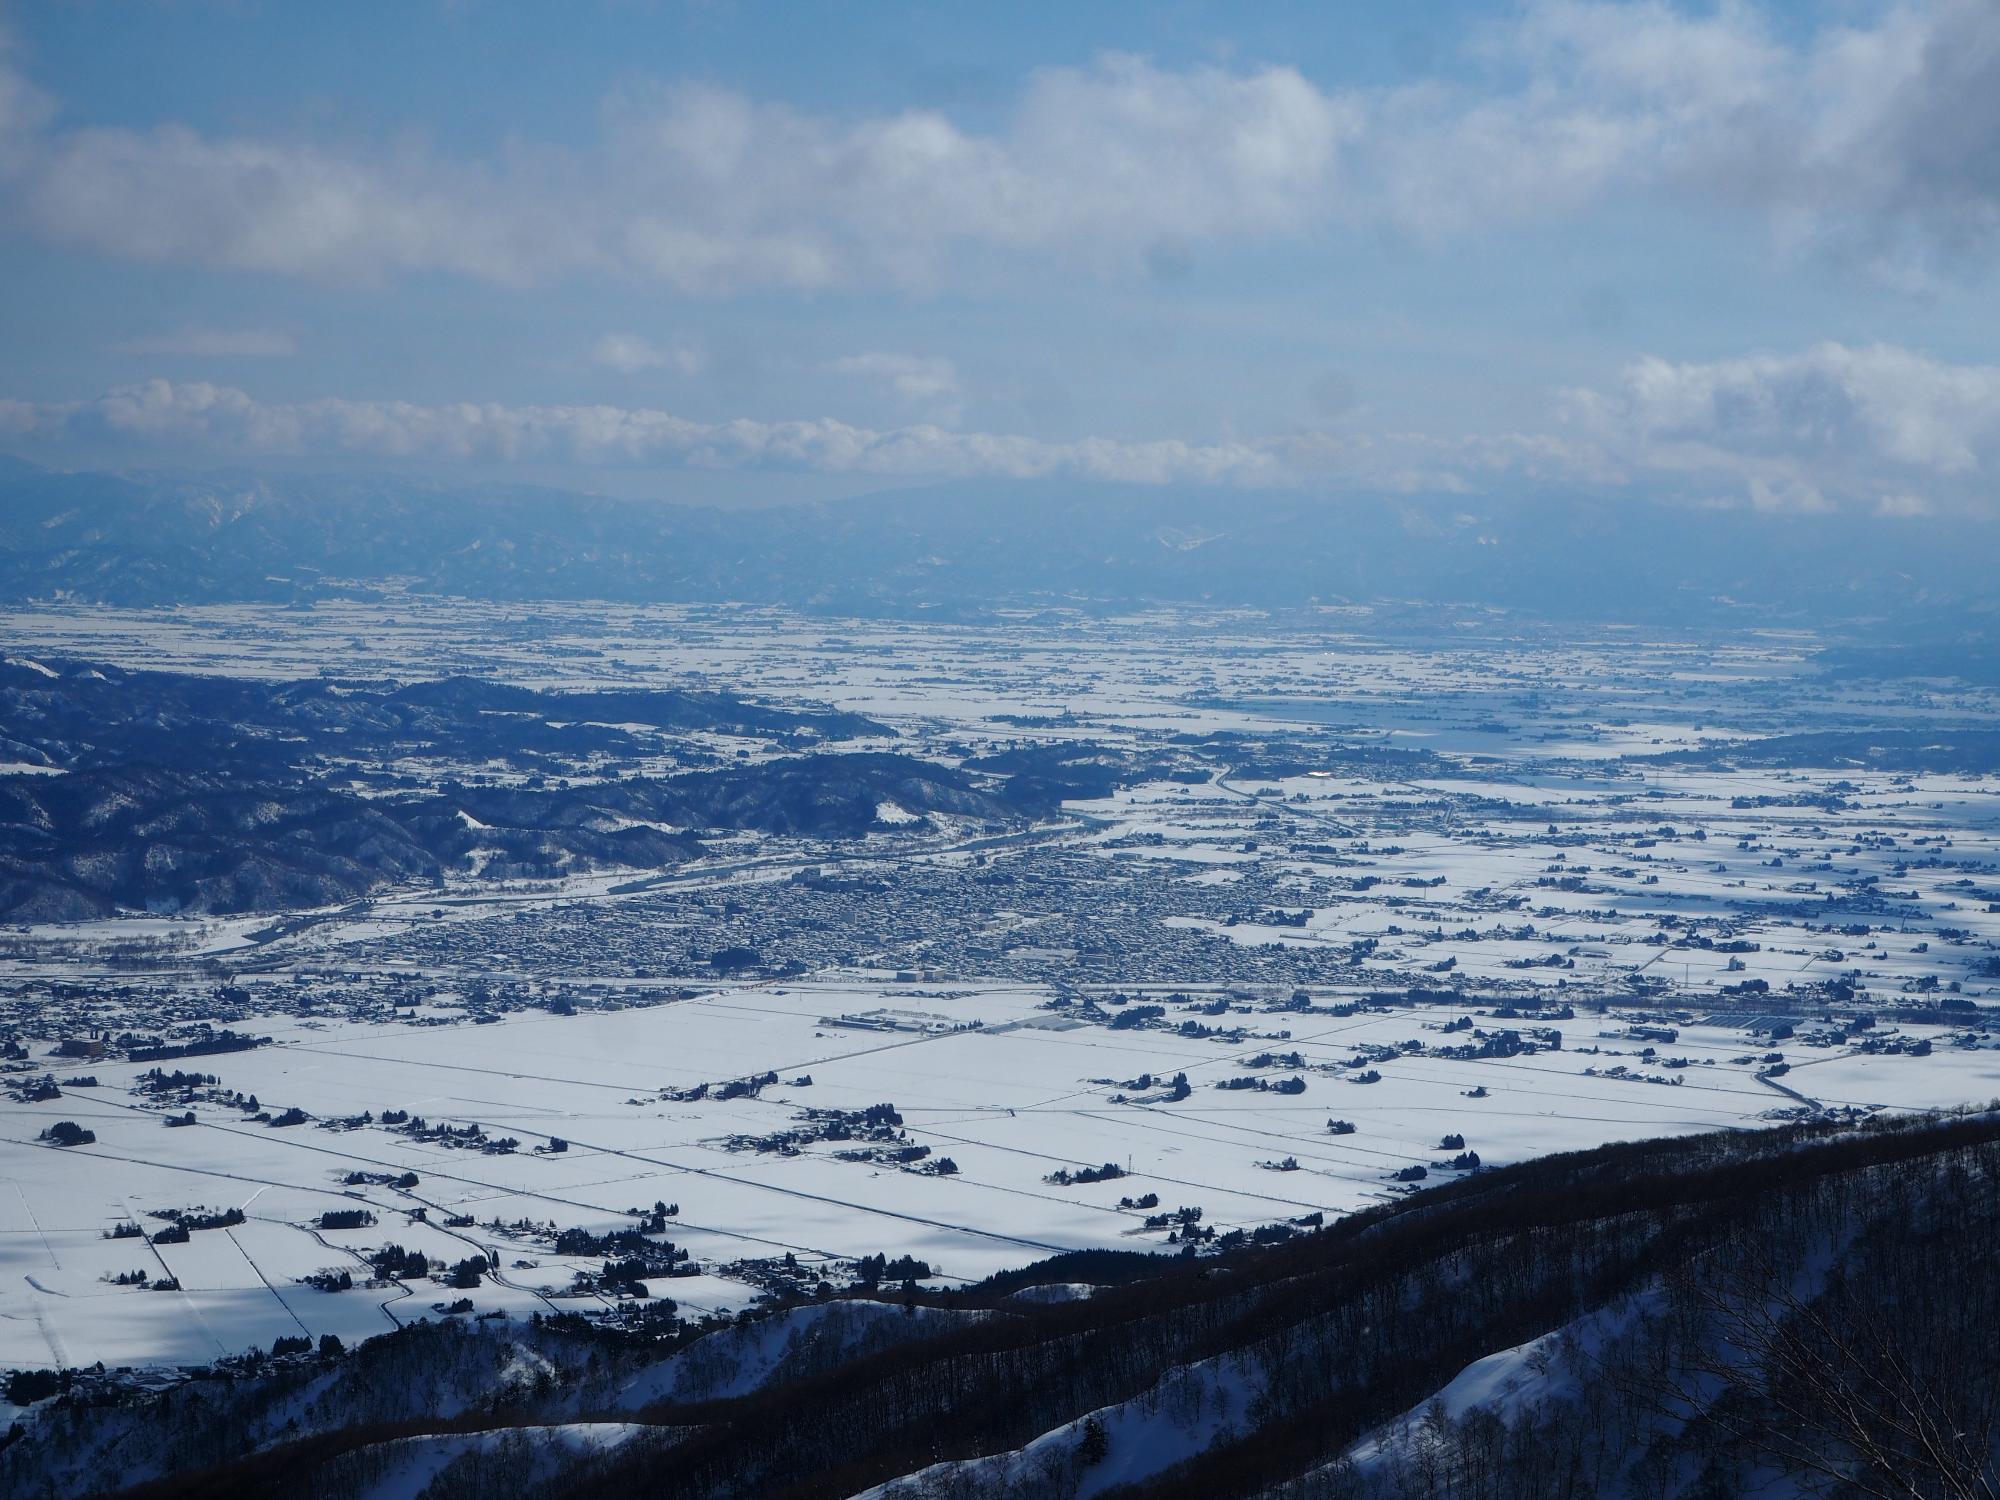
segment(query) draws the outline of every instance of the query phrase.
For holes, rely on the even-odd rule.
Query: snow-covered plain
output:
[[[1339,760],[1193,783],[1152,779],[1068,809],[1074,819],[1016,845],[888,808],[883,831],[844,847],[745,837],[636,891],[629,871],[544,884],[401,891],[303,918],[145,918],[8,932],[0,942],[0,1027],[31,1054],[9,1079],[95,1077],[43,1102],[0,1096],[0,1366],[198,1364],[285,1336],[362,1338],[469,1298],[473,1315],[609,1307],[572,1284],[604,1256],[556,1254],[552,1229],[624,1230],[656,1203],[678,1205],[664,1231],[699,1273],[651,1283],[690,1312],[745,1306],[775,1264],[837,1276],[859,1256],[918,1257],[947,1285],[1077,1248],[1181,1249],[1147,1217],[1193,1207],[1218,1235],[1340,1214],[1415,1189],[1398,1171],[1450,1177],[1450,1134],[1490,1165],[1615,1140],[1753,1126],[1784,1110],[1933,1107],[2000,1097],[2000,1050],[1961,1014],[1776,1040],[1723,986],[1853,983],[1870,1007],[1992,997],[2000,899],[2000,780],[1973,774],[1893,774],[1839,766],[1715,771],[1619,758],[1856,722],[2000,723],[1991,692],[1818,682],[1803,637],[1510,639],[1499,626],[1443,645],[1385,644],[1344,613],[1309,629],[1223,614],[1028,621],[1015,628],[808,620],[762,610],[593,608],[528,629],[502,611],[406,601],[280,611],[16,611],[0,616],[0,637],[49,656],[264,676],[484,671],[539,685],[689,685],[835,703],[895,727],[885,746],[941,758],[1064,738],[1168,755],[1177,735],[1300,733],[1439,756],[1403,769]],[[794,873],[884,877],[888,890],[853,897],[854,953],[810,961],[797,977],[732,982],[683,961],[690,943],[735,905],[782,926]],[[65,1037],[188,1023],[230,984],[233,1024],[270,1045],[165,1065],[214,1074],[258,1111],[206,1097],[172,1105],[138,1088],[151,1063],[51,1057]],[[821,1111],[888,1103],[920,1162],[839,1160],[842,1141],[745,1150]],[[484,1254],[498,1269],[475,1289],[368,1280],[367,1255],[392,1241],[446,1263]],[[193,1206],[242,1209],[244,1222],[164,1245],[107,1233]],[[1080,869],[1102,874],[1102,904],[1066,923],[1035,906],[1035,891]],[[1563,1045],[1475,1059],[1437,1055],[1477,1031],[1553,1027]],[[415,1138],[381,1121],[391,1109],[518,1144],[509,1152]],[[65,1118],[97,1138],[65,1149],[37,1138]],[[1495,1018],[1493,996],[1574,1014]],[[1467,990],[1465,1003],[1407,1004],[1410,987]],[[1113,1027],[1120,1006],[1161,1005],[1158,1023]],[[1110,1163],[1124,1175],[1083,1185],[1047,1179]],[[357,1207],[375,1224],[322,1229],[320,1215]],[[319,1292],[302,1278],[344,1269],[355,1288]],[[724,1099],[719,1084],[774,1074],[778,1080]],[[109,1280],[142,1269],[169,1292]],[[1300,1089],[1216,1088],[1246,1078]]]

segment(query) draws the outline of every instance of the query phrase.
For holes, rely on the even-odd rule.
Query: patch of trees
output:
[[[658,1199],[650,1212],[637,1209],[630,1211],[640,1220],[639,1229],[644,1233],[664,1233],[666,1229],[666,1221],[670,1218],[678,1216],[679,1206],[677,1202],[672,1204]]]
[[[1526,1028],[1526,1033],[1512,1029],[1500,1029],[1492,1032],[1474,1031],[1474,1041],[1453,1046],[1442,1046],[1429,1050],[1432,1056],[1462,1060],[1504,1059],[1524,1055],[1532,1055],[1542,1050],[1562,1050],[1562,1032],[1548,1028]]]
[[[38,1369],[20,1369],[10,1372],[5,1389],[6,1399],[11,1404],[24,1407],[58,1394],[69,1387],[74,1373],[66,1370]]]
[[[697,1102],[709,1099],[727,1101],[743,1098],[757,1098],[764,1087],[776,1085],[780,1080],[774,1070],[763,1073],[717,1083],[705,1082],[684,1088],[670,1088],[662,1091],[662,1098],[672,1102]]]
[[[835,1159],[845,1162],[905,1166],[921,1162],[931,1154],[932,1147],[920,1144],[899,1143],[858,1147],[833,1152]]]
[[[379,1280],[406,1280],[421,1279],[429,1275],[430,1261],[423,1252],[390,1243],[370,1253],[368,1259],[373,1274]]]
[[[644,1297],[651,1295],[644,1282],[648,1276],[664,1274],[651,1266],[645,1258],[633,1257],[622,1261],[604,1261],[598,1280],[599,1288],[611,1294]]]
[[[1126,1175],[1125,1169],[1115,1163],[1107,1162],[1095,1168],[1087,1167],[1076,1169],[1062,1168],[1044,1176],[1043,1182],[1060,1186],[1085,1185],[1122,1178]]]
[[[1297,1075],[1274,1080],[1256,1076],[1234,1076],[1216,1081],[1215,1087],[1223,1090],[1269,1092],[1285,1095],[1297,1095],[1306,1091],[1306,1081]]]
[[[219,1076],[176,1069],[170,1074],[157,1066],[138,1076],[136,1086],[142,1091],[153,1094],[177,1093],[183,1091],[218,1086],[221,1080]]]
[[[377,1221],[376,1216],[368,1209],[354,1208],[350,1209],[336,1209],[324,1211],[318,1218],[317,1227],[322,1230],[347,1230],[374,1226]]]
[[[444,1122],[433,1127],[424,1117],[400,1111],[388,1111],[381,1118],[383,1124],[412,1139],[457,1149],[474,1148],[484,1151],[489,1144],[483,1127],[475,1122],[456,1127]],[[401,1117],[399,1121],[392,1121],[392,1115]],[[518,1141],[513,1141],[508,1149],[518,1145]]]
[[[729,1149],[795,1155],[806,1146],[819,1142],[857,1141],[886,1144],[902,1140],[903,1117],[891,1103],[880,1103],[855,1111],[809,1107],[797,1113],[793,1128],[760,1136],[734,1136],[727,1141]],[[851,1156],[846,1159],[868,1159]]]
[[[345,1186],[383,1185],[407,1191],[419,1185],[421,1177],[413,1171],[406,1171],[399,1174],[355,1170],[347,1173],[342,1180]]]
[[[243,1208],[233,1206],[220,1210],[209,1209],[205,1205],[187,1209],[150,1210],[148,1215],[185,1231],[200,1231],[239,1226],[247,1221]],[[154,1240],[160,1242],[157,1233]]]
[[[95,1133],[71,1121],[65,1120],[56,1122],[42,1131],[38,1138],[61,1147],[69,1147],[93,1144],[96,1140]]]
[[[130,1049],[126,1055],[132,1062],[170,1060],[250,1050],[270,1042],[270,1037],[258,1038],[240,1034],[226,1028],[184,1044],[149,1046]]]
[[[558,1253],[570,1254],[602,1253],[605,1257],[597,1272],[580,1270],[574,1274],[578,1290],[596,1290],[612,1296],[646,1297],[650,1295],[643,1283],[646,1279],[691,1275],[699,1271],[689,1252],[669,1242],[654,1242],[631,1230],[619,1230],[608,1236],[580,1237],[586,1232],[566,1231],[558,1239]],[[594,1251],[581,1251],[571,1247],[587,1243],[601,1247]]]
[[[1297,929],[1304,928],[1311,913],[1307,910],[1290,911],[1281,909],[1262,909],[1244,918],[1232,912],[1224,920],[1224,926],[1233,927],[1246,922],[1258,925]]]
[[[463,1290],[475,1288],[481,1285],[484,1277],[490,1268],[487,1258],[483,1255],[475,1254],[453,1264],[445,1274],[446,1285]]]
[[[1115,1030],[1138,1029],[1153,1021],[1163,1019],[1166,1013],[1164,1006],[1152,1004],[1129,1005],[1115,1012],[1106,1023],[1109,1029]]]
[[[880,1253],[857,1260],[854,1264],[856,1280],[860,1285],[872,1289],[884,1282],[908,1282],[926,1280],[933,1274],[929,1262],[906,1255],[890,1260]]]
[[[649,1239],[637,1228],[620,1228],[601,1235],[580,1227],[570,1227],[561,1230],[555,1235],[553,1248],[557,1254],[577,1257],[632,1258],[657,1258],[669,1265],[686,1258],[686,1252],[677,1250],[671,1243],[660,1243]]]

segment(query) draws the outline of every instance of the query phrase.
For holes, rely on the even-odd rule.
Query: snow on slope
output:
[[[780,1375],[793,1379],[870,1349],[937,1332],[970,1315],[926,1307],[904,1307],[865,1301],[845,1301],[796,1308],[709,1336],[635,1375],[615,1392],[608,1403],[612,1410],[637,1411],[664,1400],[691,1401],[729,1398],[753,1392]]]
[[[1584,1372],[1605,1346],[1659,1307],[1662,1298],[1656,1290],[1638,1296],[1623,1299],[1525,1343],[1486,1356],[1470,1364],[1438,1392],[1368,1436],[1349,1450],[1346,1458],[1364,1473],[1385,1470],[1410,1457],[1427,1416],[1438,1408],[1456,1422],[1477,1408],[1508,1420],[1543,1403],[1571,1398],[1579,1392]]]
[[[486,1432],[406,1438],[383,1446],[384,1471],[357,1496],[357,1500],[417,1500],[447,1466],[464,1456],[483,1453],[506,1458],[525,1479],[528,1471],[551,1471],[562,1463],[611,1451],[639,1434],[654,1430],[640,1424],[616,1423],[577,1423],[549,1426],[503,1429]]]
[[[1078,1448],[1087,1422],[1093,1419],[1103,1427],[1107,1442],[1105,1457],[1081,1472],[1073,1495],[1084,1500],[1117,1486],[1145,1479],[1233,1437],[1259,1382],[1247,1362],[1232,1353],[1172,1371],[1141,1396],[1100,1409],[1075,1422],[1048,1431],[1021,1448],[980,1458],[938,1464],[854,1496],[851,1500],[894,1500],[955,1481],[972,1493],[1005,1494],[1030,1487],[1035,1479],[1079,1468]]]

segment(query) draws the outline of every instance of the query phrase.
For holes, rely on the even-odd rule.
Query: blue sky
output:
[[[2000,9],[1985,0],[1771,6],[1529,0],[1529,4],[971,6],[651,4],[98,4],[0,9],[0,446],[52,464],[199,467],[349,466],[531,479],[673,500],[835,495],[958,477],[1217,484],[1349,494],[1615,489],[1702,504],[1916,516],[1991,512],[2000,433],[1993,256],[2000,229]]]

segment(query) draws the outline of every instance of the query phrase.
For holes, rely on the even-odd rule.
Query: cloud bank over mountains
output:
[[[920,424],[878,429],[831,420],[698,422],[658,409],[597,405],[422,404],[330,398],[270,403],[228,386],[154,380],[74,403],[0,402],[0,437],[108,442],[146,453],[511,463],[558,460],[586,465],[788,469],[894,478],[1075,478],[1116,482],[1454,493],[1510,484],[1644,488],[1683,500],[1773,510],[1872,510],[1883,515],[1990,514],[2000,453],[2000,367],[1944,364],[1893,346],[1851,348],[1829,342],[1795,354],[1694,363],[1639,359],[1604,388],[1561,391],[1549,431],[1466,437],[1301,431],[1221,444],[1088,438],[1065,442]],[[914,398],[951,391],[949,370],[892,356],[856,357],[853,373],[908,384]]]

